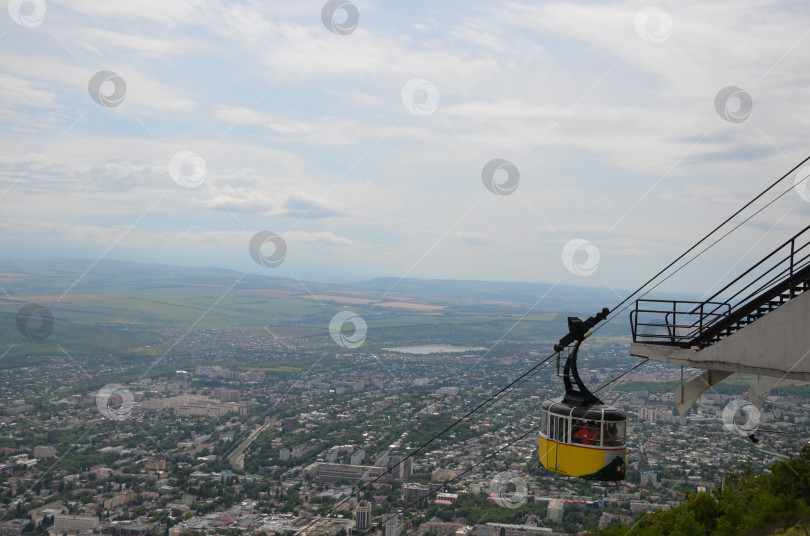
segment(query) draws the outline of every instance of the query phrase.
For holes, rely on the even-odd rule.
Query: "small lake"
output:
[[[383,350],[396,352],[400,353],[419,354],[444,353],[455,353],[486,350],[486,348],[478,347],[469,347],[445,345],[425,345],[423,346],[411,346],[387,348],[383,348]]]

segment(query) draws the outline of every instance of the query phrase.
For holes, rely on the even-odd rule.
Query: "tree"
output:
[[[676,534],[682,536],[704,536],[705,532],[703,527],[696,520],[693,512],[685,509],[675,516],[672,534]]]

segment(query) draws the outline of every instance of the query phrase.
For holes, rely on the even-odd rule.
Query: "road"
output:
[[[250,434],[228,457],[228,461],[233,468],[240,470],[244,468],[244,455],[247,449],[254,440],[262,433],[276,424],[276,419],[272,418],[261,426],[253,430]]]

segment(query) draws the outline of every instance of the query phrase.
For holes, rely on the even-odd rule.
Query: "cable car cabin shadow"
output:
[[[580,345],[587,337],[586,332],[607,316],[609,310],[603,309],[600,313],[583,321],[575,317],[568,317],[569,333],[554,348],[558,353],[571,343],[575,343],[566,361],[563,376],[566,396],[542,402],[540,419],[541,423],[538,450],[541,464],[547,469],[568,476],[598,481],[619,481],[625,479],[626,451],[626,414],[621,410],[605,404],[588,390],[579,377],[576,365],[576,360]]]

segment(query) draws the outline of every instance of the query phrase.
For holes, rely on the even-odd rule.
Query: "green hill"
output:
[[[622,536],[630,532],[635,536],[747,536],[777,534],[804,534],[803,530],[795,530],[810,520],[810,445],[806,445],[797,458],[780,461],[772,465],[767,473],[756,476],[748,466],[741,471],[727,474],[724,484],[711,493],[701,493],[691,496],[682,504],[669,510],[644,515],[637,519],[632,529],[626,525],[607,527],[597,531],[598,536]]]

